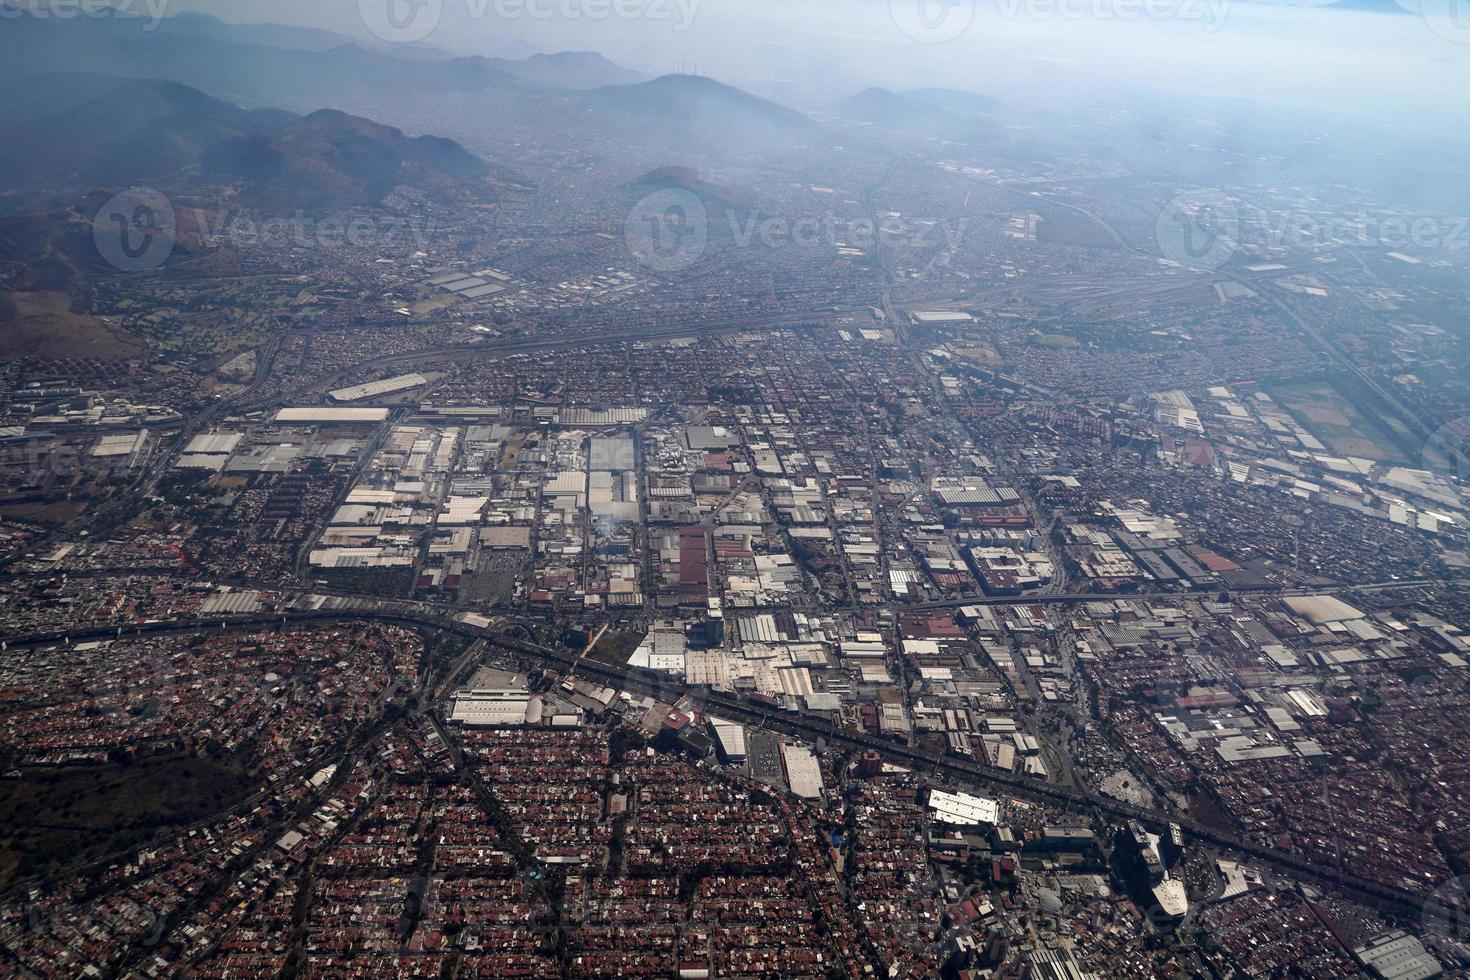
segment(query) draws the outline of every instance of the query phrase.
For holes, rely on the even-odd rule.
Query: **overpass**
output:
[[[796,737],[878,753],[884,760],[921,773],[928,772],[977,787],[1039,801],[1114,820],[1136,820],[1159,830],[1174,822],[1198,840],[1247,857],[1298,878],[1347,892],[1381,907],[1417,917],[1425,913],[1426,894],[1377,882],[1338,868],[1328,868],[1300,856],[1251,841],[1189,818],[1136,806],[1095,793],[1072,790],[945,755],[937,755],[861,732],[855,732],[796,713],[769,708],[719,691],[679,687],[680,693],[696,694],[710,713]],[[374,621],[420,630],[439,631],[486,643],[507,652],[637,694],[668,698],[669,682],[655,674],[610,666],[570,653],[514,639],[503,633],[492,634],[449,617],[402,607],[291,612],[218,621],[193,620],[150,624],[128,628],[110,627],[32,635],[7,641],[10,647],[24,648],[59,643],[192,633],[213,629],[245,630],[348,621]]]

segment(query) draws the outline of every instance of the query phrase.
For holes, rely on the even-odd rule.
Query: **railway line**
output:
[[[864,733],[855,732],[796,713],[766,707],[738,697],[710,690],[679,688],[698,697],[709,713],[806,740],[824,739],[828,744],[878,753],[887,762],[980,789],[1063,807],[1078,813],[1115,820],[1135,820],[1159,830],[1175,823],[1197,840],[1247,858],[1306,881],[1350,893],[1381,908],[1413,916],[1425,915],[1426,893],[1389,886],[1337,868],[1328,868],[1299,856],[1247,840],[1190,818],[1136,806],[1096,794],[1060,787]],[[208,629],[246,630],[347,621],[375,621],[414,629],[453,634],[636,694],[668,698],[670,682],[654,674],[614,667],[581,656],[510,637],[504,630],[492,634],[449,616],[403,609],[370,609],[358,608],[296,612],[243,618],[219,623],[192,621],[147,624],[131,628],[114,627],[52,633],[12,639],[7,646],[15,648],[70,642],[188,633]]]

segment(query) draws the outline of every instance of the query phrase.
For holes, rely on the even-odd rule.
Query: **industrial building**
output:
[[[787,782],[793,794],[803,799],[821,799],[824,787],[820,766],[811,749],[803,745],[785,742],[781,743],[781,755]]]
[[[738,723],[712,717],[710,725],[716,740],[717,749],[723,761],[733,765],[743,765],[747,757],[747,744],[745,727]]]
[[[1443,969],[1440,963],[1428,953],[1420,939],[1401,930],[1397,930],[1380,936],[1354,950],[1354,955],[1367,971],[1381,980],[1428,980],[1442,975]]]
[[[515,727],[541,723],[542,701],[524,690],[504,689],[462,691],[453,696],[447,715],[448,721],[470,727]]]
[[[928,804],[933,817],[937,822],[959,826],[995,825],[999,818],[999,805],[997,801],[962,793],[952,793],[935,789],[930,791]]]
[[[275,423],[347,424],[380,423],[386,421],[389,415],[389,410],[385,408],[334,408],[314,406],[281,408],[274,417]]]
[[[339,389],[329,392],[329,398],[336,402],[352,402],[394,394],[427,385],[429,380],[419,373],[412,373]]]

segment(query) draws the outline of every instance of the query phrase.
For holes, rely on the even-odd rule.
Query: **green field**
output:
[[[0,824],[9,836],[0,837],[0,889],[7,888],[15,879],[59,872],[144,843],[170,830],[180,829],[229,807],[248,796],[255,784],[227,758],[216,760],[187,754],[155,757],[127,765],[113,764],[23,770],[19,776],[0,780]]]
[[[1073,336],[1062,334],[1047,334],[1038,332],[1031,335],[1032,342],[1039,346],[1055,349],[1071,349],[1079,346],[1079,341]]]
[[[1268,393],[1305,428],[1337,455],[1357,457],[1381,462],[1406,463],[1412,461],[1400,448],[1387,424],[1371,406],[1365,407],[1351,400],[1341,384],[1330,379],[1295,382],[1270,388]]]

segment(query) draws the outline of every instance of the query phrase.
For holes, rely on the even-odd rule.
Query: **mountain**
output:
[[[252,183],[247,198],[314,210],[377,205],[400,185],[408,185],[427,197],[496,197],[502,189],[493,168],[451,140],[428,136],[409,138],[397,129],[334,110],[321,110],[271,133],[227,141],[213,148],[203,161],[212,172],[244,177]]]
[[[243,183],[242,199],[268,209],[334,210],[378,204],[401,184],[409,184],[428,196],[495,198],[515,177],[474,156],[452,141],[431,137],[409,138],[397,129],[328,109],[302,117],[276,110],[246,110],[174,82],[61,74],[39,77],[32,89],[7,89],[0,96],[0,119],[7,119],[10,138],[0,150],[0,178],[6,186],[51,190],[73,190],[171,178],[187,171],[191,180]]]
[[[374,50],[343,35],[272,25],[231,25],[204,15],[166,17],[151,32],[137,19],[114,18],[61,20],[21,15],[6,19],[0,38],[0,77],[59,71],[91,72],[129,77],[164,78],[231,99],[280,104],[337,105],[372,94],[436,94],[526,89],[573,90],[637,82],[642,78],[591,52],[534,55],[523,60],[450,56],[430,51],[403,52]]]
[[[887,129],[933,133],[944,136],[971,135],[991,122],[996,113],[1004,107],[998,100],[973,92],[945,89],[924,89],[899,92],[881,88],[871,88],[837,104],[832,110],[842,118]]]
[[[207,14],[186,11],[161,19],[156,29],[161,33],[280,48],[310,51],[324,51],[344,45],[357,43],[352,37],[332,31],[275,24],[231,24]]]
[[[11,137],[0,150],[0,179],[9,187],[38,185],[79,187],[160,177],[197,165],[210,149],[226,141],[242,139],[280,128],[293,118],[288,114],[274,111],[249,112],[172,81],[124,80],[98,75],[51,75],[39,77],[33,89],[8,88],[0,99],[0,119],[5,120]]]
[[[1252,2],[1267,6],[1299,7],[1310,8],[1327,6],[1336,11],[1346,10],[1376,13],[1419,15],[1418,5],[1411,2],[1407,6],[1397,0],[1334,0],[1327,4],[1310,0],[1252,0]]]
[[[639,83],[643,78],[638,73],[627,70],[594,52],[565,52],[554,54],[537,54],[521,60],[494,59],[490,62],[493,67],[530,86],[560,90],[578,90]]]
[[[213,34],[194,35],[164,30],[148,32],[133,21],[111,19],[63,21],[23,16],[8,20],[0,34],[0,77],[22,78],[43,72],[76,71],[139,78],[163,78],[234,100],[277,105],[338,105],[345,99],[380,94],[467,92],[520,85],[515,78],[481,57],[443,60],[404,59],[346,42],[323,50],[279,48],[243,40],[235,28],[226,24]]]
[[[558,141],[565,147],[643,154],[645,164],[704,162],[720,154],[745,159],[825,144],[825,136],[811,118],[710,79],[675,75],[644,82],[598,55],[580,51],[521,59],[403,57],[346,43],[323,50],[281,48],[239,41],[239,27],[206,20],[201,33],[147,32],[134,20],[23,16],[6,20],[0,35],[0,87],[16,90],[31,87],[39,74],[62,71],[169,80],[246,107],[273,106],[304,114],[329,106],[420,132],[429,128],[472,144],[483,154],[538,138]]]
[[[709,180],[693,169],[683,167],[672,166],[658,168],[643,175],[629,185],[634,195],[639,198],[663,191],[685,191],[696,196],[707,209],[714,210],[726,209],[740,211],[752,211],[756,206],[755,196],[747,189],[734,187]]]
[[[657,136],[676,141],[686,141],[704,148],[722,146],[731,152],[752,155],[771,150],[783,150],[819,145],[825,138],[818,124],[804,114],[711,79],[684,75],[667,75],[646,83],[602,88],[579,94],[580,103],[598,116],[598,124],[649,139]]]

